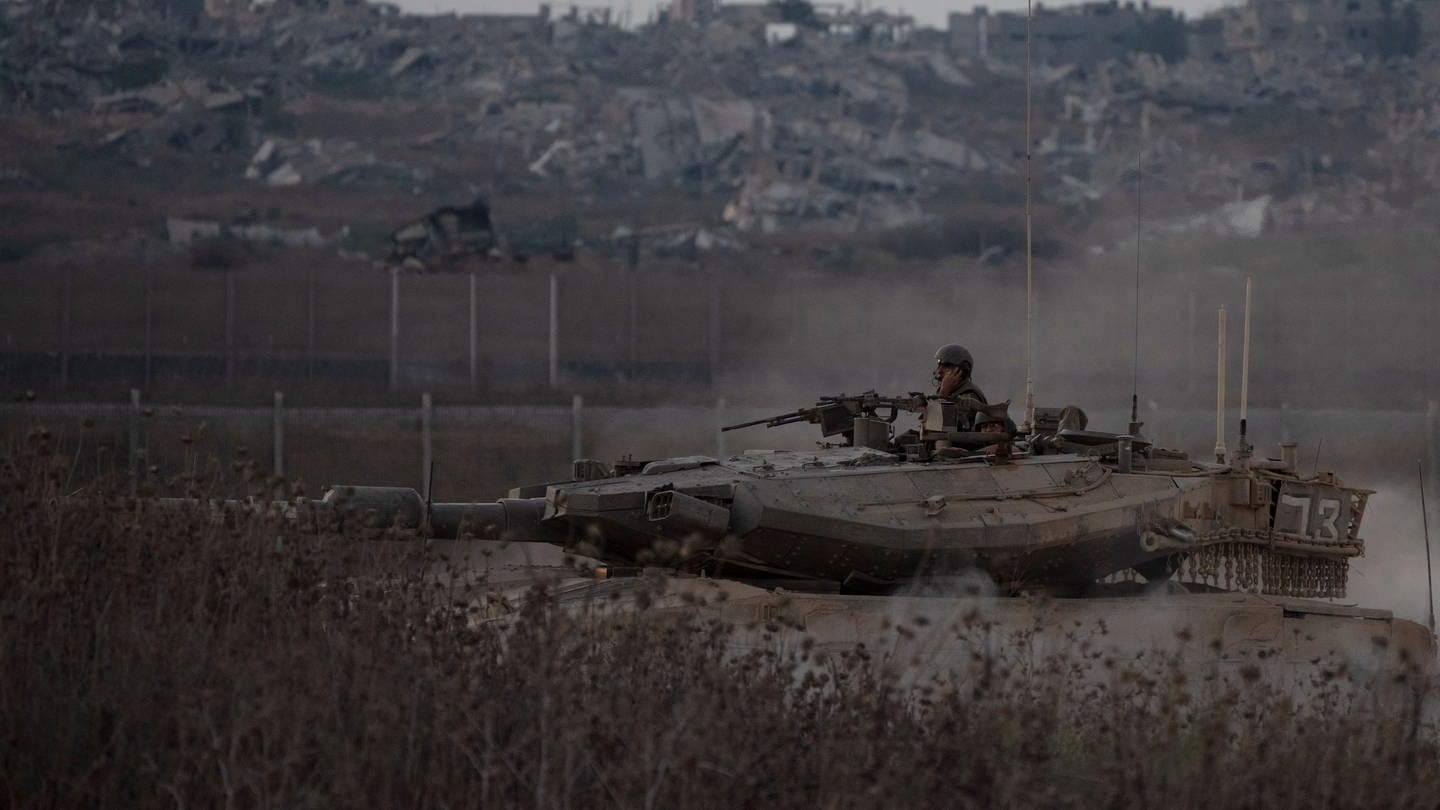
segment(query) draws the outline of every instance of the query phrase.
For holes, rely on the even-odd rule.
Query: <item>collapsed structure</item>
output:
[[[410,16],[358,0],[91,2],[84,14],[55,15],[52,0],[12,0],[0,7],[0,110],[66,121],[87,159],[151,166],[169,154],[206,155],[232,171],[229,182],[274,188],[387,190],[418,201],[368,225],[383,234],[438,207],[464,205],[482,193],[501,209],[516,198],[566,198],[589,235],[696,220],[725,244],[809,234],[835,240],[891,230],[980,229],[959,242],[979,253],[1006,247],[1005,229],[984,233],[983,222],[1013,218],[1024,153],[1023,65],[1017,61],[1015,15],[984,11],[952,15],[948,34],[915,27],[909,18],[789,2],[753,7],[681,2],[652,24],[629,30],[599,10],[543,8],[539,15]],[[1290,6],[1282,26],[1272,0],[1254,0],[1244,8],[1192,23],[1164,8],[1105,3],[1036,11],[1035,173],[1040,204],[1066,212],[1071,223],[1102,222],[1108,206],[1130,205],[1137,166],[1152,182],[1147,199],[1161,229],[1253,233],[1268,229],[1326,227],[1387,214],[1437,186],[1440,62],[1424,44],[1434,0],[1387,5],[1371,19],[1363,3],[1331,14],[1319,2]],[[345,222],[289,222],[335,230]],[[955,210],[990,211],[966,223]]]

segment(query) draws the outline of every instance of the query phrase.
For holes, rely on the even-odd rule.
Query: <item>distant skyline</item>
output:
[[[1001,0],[957,3],[940,0],[866,0],[865,6],[910,14],[915,17],[919,25],[944,29],[948,13],[956,11],[968,12],[976,5],[986,5],[992,10],[1025,10],[1025,0]],[[541,0],[389,0],[408,12],[428,14],[454,12],[464,14],[487,13],[504,13],[509,14],[532,13],[538,10]],[[643,24],[660,7],[668,5],[670,0],[585,0],[574,4],[586,7],[610,7],[618,19],[623,19],[628,10],[631,24]],[[1244,0],[1178,0],[1167,2],[1161,1],[1154,4],[1175,8],[1194,18],[1228,5],[1242,5]],[[555,0],[550,4],[557,9],[563,9],[571,3]],[[1044,5],[1055,7],[1077,4],[1073,2],[1051,2]]]

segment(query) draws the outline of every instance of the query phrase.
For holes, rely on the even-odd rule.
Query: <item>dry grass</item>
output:
[[[821,662],[812,650],[736,652],[728,627],[691,614],[596,623],[559,610],[545,587],[534,589],[516,621],[481,622],[486,585],[460,586],[412,544],[356,543],[357,537],[285,536],[261,521],[227,529],[196,515],[147,516],[130,501],[57,498],[68,467],[38,430],[0,450],[0,659],[0,800],[12,807],[118,806],[707,807],[1039,806],[1052,807],[1431,807],[1440,784],[1440,754],[1411,714],[1389,719],[1331,712],[1325,700],[1300,708],[1255,682],[1199,702],[1189,697],[1178,669],[1163,678],[1120,677],[1076,695],[1067,660],[1022,670],[981,658],[965,689],[937,683],[909,689],[858,650]],[[270,486],[253,468],[240,468],[236,480],[260,493]]]

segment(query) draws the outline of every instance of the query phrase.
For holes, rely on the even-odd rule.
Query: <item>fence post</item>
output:
[[[71,345],[71,325],[73,306],[73,282],[72,269],[67,265],[62,272],[62,303],[60,327],[61,331],[60,340],[61,344],[60,361],[60,381],[62,390],[68,389]]]
[[[549,323],[548,344],[548,385],[553,390],[558,387],[558,347],[559,333],[558,278],[555,273],[550,273],[549,281],[548,319]]]
[[[130,389],[129,435],[129,454],[128,458],[129,476],[129,493],[132,498],[137,494],[139,480],[141,475],[139,446],[141,441],[141,395],[139,389]]]
[[[432,491],[433,448],[432,439],[432,427],[433,417],[432,398],[430,392],[426,392],[422,394],[421,405],[422,476],[422,492],[426,498],[428,504]]]
[[[1433,503],[1440,497],[1440,481],[1437,481],[1437,475],[1440,475],[1440,401],[1431,400],[1428,404],[1426,423],[1426,442],[1428,450],[1431,497]]]
[[[1343,359],[1343,370],[1350,373],[1353,380],[1356,364],[1355,348],[1356,344],[1355,335],[1355,325],[1357,316],[1356,307],[1356,296],[1344,296],[1344,334],[1342,355]]]
[[[715,420],[716,430],[715,434],[716,444],[716,455],[717,459],[724,459],[726,455],[725,439],[723,428],[726,419],[727,401],[725,397],[720,397],[716,400],[715,409]]]
[[[1440,305],[1440,280],[1432,271],[1428,298],[1428,302],[1423,311],[1428,317],[1430,329],[1430,346],[1440,345],[1440,320],[1432,316]],[[1440,368],[1440,364],[1430,361],[1428,382],[1429,392],[1433,395],[1440,392]]]
[[[583,458],[583,397],[579,393],[572,396],[571,429],[571,461]]]
[[[153,269],[147,266],[144,281],[144,361],[142,382],[146,388],[151,384],[152,374],[153,340]]]
[[[628,379],[633,382],[638,376],[638,349],[639,303],[640,281],[637,267],[632,263],[631,271],[628,275],[628,306],[626,372]]]
[[[720,286],[717,274],[713,270],[709,276],[708,303],[708,379],[712,387],[718,383],[719,373],[721,331]]]
[[[388,387],[393,392],[398,386],[398,354],[400,325],[399,318],[399,275],[397,269],[391,269],[390,312],[390,354]]]
[[[287,488],[283,480],[285,476],[284,421],[284,396],[282,391],[274,391],[273,398],[272,433],[273,439],[273,474],[276,481],[276,490],[275,495],[277,499],[285,499]]]
[[[307,380],[313,380],[314,372],[314,361],[316,349],[316,283],[314,266],[310,264],[307,268],[306,283],[306,339],[305,372]]]
[[[1196,389],[1197,379],[1196,348],[1197,348],[1196,335],[1197,322],[1196,313],[1196,295],[1193,290],[1188,292],[1186,296],[1187,308],[1186,323],[1187,331],[1185,389],[1188,393],[1194,393]]]
[[[234,350],[235,338],[235,299],[234,270],[226,269],[224,275],[224,315],[225,367],[225,384],[227,388],[233,388],[235,356]]]
[[[478,333],[477,290],[477,273],[472,270],[469,277],[469,379],[470,391],[473,396],[477,389]]]

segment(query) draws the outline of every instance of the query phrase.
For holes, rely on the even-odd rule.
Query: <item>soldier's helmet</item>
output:
[[[978,431],[982,431],[982,426],[993,423],[1001,425],[1003,432],[1012,437],[1016,434],[1017,428],[1014,422],[1007,416],[997,416],[988,414],[982,411],[976,414],[973,424],[973,430]]]
[[[952,343],[943,346],[936,350],[935,358],[938,363],[944,363],[960,367],[964,376],[970,376],[973,369],[973,358],[970,352],[961,345]]]

